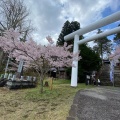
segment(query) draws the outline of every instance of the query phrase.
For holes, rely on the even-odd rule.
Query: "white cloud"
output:
[[[102,13],[105,9],[109,7],[112,11],[114,11],[119,8],[120,4],[119,0],[79,0],[29,0],[25,1],[25,3],[30,10],[31,11],[31,15],[30,17],[32,21],[35,28],[37,28],[37,32],[36,30],[33,34],[34,39],[39,43],[46,44],[45,37],[48,35],[52,35],[50,36],[57,40],[58,36],[61,31],[63,25],[66,20],[72,21],[76,20],[76,21],[80,22],[81,26],[82,27],[86,26],[91,23],[103,17]]]
[[[116,11],[119,7],[120,9],[120,0],[110,0],[110,6],[111,10]]]
[[[87,0],[76,0],[72,1],[74,0],[69,0],[69,2],[65,5],[64,9],[66,10],[64,12],[71,18],[73,19],[71,20],[76,20],[80,22],[81,24],[81,26],[87,26],[85,25],[95,21],[96,20],[101,18],[102,16],[101,12],[108,6],[108,1],[101,0],[101,2],[100,2],[97,0],[91,0],[93,1]]]

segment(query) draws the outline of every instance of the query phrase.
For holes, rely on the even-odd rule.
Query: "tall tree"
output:
[[[60,45],[64,45],[65,40],[64,42],[64,36],[65,36],[79,29],[80,29],[80,23],[76,21],[72,21],[71,23],[67,20],[64,24],[62,28],[62,30],[59,36],[57,41],[57,45],[62,46]],[[71,40],[66,43],[70,44],[73,44],[73,41]]]
[[[93,42],[97,43],[98,44],[94,46],[93,49],[94,50],[99,53],[99,54],[103,60],[103,54],[105,53],[109,54],[110,52],[110,44],[111,46],[110,41],[107,37],[103,37],[105,38],[98,39]],[[103,31],[100,30],[102,29],[98,29],[97,35],[98,34],[99,34],[103,32]]]
[[[109,59],[114,60],[114,63],[119,63],[120,61],[120,46],[117,46],[114,52],[115,53],[112,53],[109,57]]]
[[[85,71],[89,71],[88,72],[95,70],[99,70],[100,66],[101,60],[98,54],[96,53],[90,48],[85,44],[81,44],[83,45],[80,45],[79,50],[80,48],[80,54],[82,58],[78,63],[78,76],[80,81],[78,82],[85,82]],[[71,23],[68,21],[66,21],[59,36],[57,43],[57,45],[63,45],[64,43],[64,36],[69,34],[79,29],[80,29],[80,23],[76,21],[71,22]],[[68,68],[67,70],[67,74],[70,78],[72,76],[70,76],[71,74],[71,68]],[[68,44],[73,44],[73,40],[69,40],[71,41],[67,41]],[[79,39],[83,39],[84,37],[81,35]]]
[[[0,36],[3,36],[3,34],[5,30],[9,30],[10,28],[17,29],[21,34],[21,41],[25,41],[27,36],[33,29],[31,25],[31,23],[29,19],[28,20],[29,13],[26,6],[24,5],[24,1],[22,0],[0,0]],[[0,49],[0,71],[4,70],[3,69],[4,64],[5,65],[6,60],[4,59],[8,58],[3,56],[6,56],[3,52],[1,48]]]
[[[84,82],[84,80],[86,76],[85,77],[86,72],[90,72],[89,73],[93,71],[99,71],[99,70],[101,66],[101,59],[98,53],[97,53],[93,50],[91,50],[93,49],[89,47],[84,44],[80,45],[81,56],[82,58],[79,63],[79,66],[78,71],[82,74],[78,74],[79,78],[80,78],[79,81],[80,82]]]
[[[83,45],[80,45],[80,54],[82,58],[78,63],[78,82],[85,82],[86,78],[86,74],[89,73],[89,74],[93,71],[99,71],[99,70],[101,67],[101,59],[98,53],[97,53],[85,44],[81,44]],[[71,69],[70,67],[67,71],[67,75],[70,77],[72,76],[70,76],[71,74]]]
[[[5,31],[3,30],[6,30],[12,28],[15,30],[16,29],[23,35],[23,39],[25,40],[27,35],[28,35],[28,34],[32,29],[31,24],[29,18],[28,20],[29,13],[26,6],[24,5],[23,0],[1,0],[0,3],[0,17],[1,15],[0,24],[0,31],[1,33]]]

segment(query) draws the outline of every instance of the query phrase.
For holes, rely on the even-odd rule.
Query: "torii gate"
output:
[[[100,20],[89,25],[70,34],[65,36],[64,39],[66,41],[67,41],[74,38],[73,53],[79,52],[78,51],[78,47],[79,49],[78,45],[91,41],[97,39],[107,36],[117,33],[119,33],[120,31],[120,27],[115,28],[99,34],[92,36],[91,37],[80,40],[79,41],[79,36],[92,31],[99,28],[112,23],[117,21],[120,20],[120,11],[118,12],[117,12]],[[73,64],[77,67],[72,67],[71,80],[71,85],[72,87],[76,87],[77,85],[78,68],[78,61],[73,61]]]

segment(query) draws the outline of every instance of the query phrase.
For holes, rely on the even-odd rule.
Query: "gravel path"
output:
[[[77,92],[73,102],[73,106],[72,104],[71,109],[69,112],[69,117],[67,117],[67,120],[120,120],[120,88],[104,87],[100,87],[102,86],[91,89],[80,91]]]

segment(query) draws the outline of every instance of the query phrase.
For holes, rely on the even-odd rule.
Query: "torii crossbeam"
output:
[[[117,33],[119,33],[120,31],[120,27],[115,28],[99,34],[92,36],[91,37],[80,40],[79,41],[79,36],[92,31],[96,29],[100,28],[106,25],[110,24],[119,20],[120,20],[120,11],[118,12],[117,12],[100,20],[89,25],[70,34],[65,36],[64,38],[66,42],[67,41],[74,38],[73,53],[79,52],[78,51],[79,45],[93,40],[107,36]],[[76,87],[77,85],[78,68],[78,61],[73,61],[73,64],[77,67],[72,67],[71,80],[71,85],[72,87]]]

